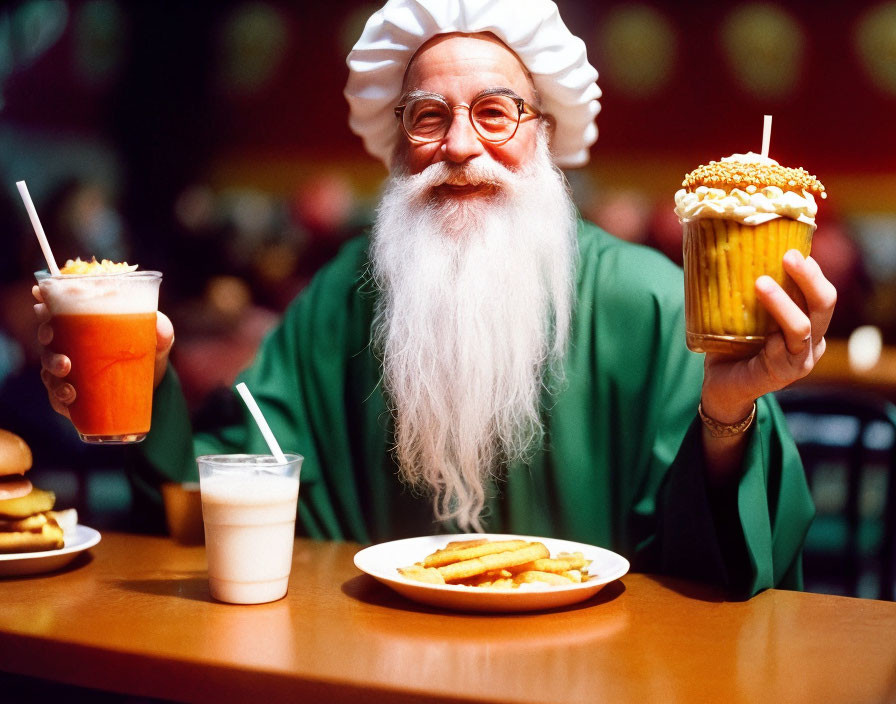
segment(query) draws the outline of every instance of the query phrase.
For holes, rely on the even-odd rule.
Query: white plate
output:
[[[466,534],[429,536],[393,541],[368,547],[355,554],[354,563],[359,569],[408,598],[426,604],[452,609],[482,611],[524,611],[554,608],[580,602],[594,595],[607,584],[625,575],[629,569],[629,562],[620,555],[596,546],[566,540],[503,534]],[[560,552],[579,552],[592,561],[588,569],[590,576],[585,582],[570,585],[504,590],[488,590],[470,586],[429,584],[408,579],[398,573],[397,568],[411,565],[453,540],[475,539],[477,538],[500,540],[518,539],[543,542],[553,556]]]
[[[0,577],[21,576],[47,572],[59,569],[72,561],[79,553],[92,547],[99,543],[101,537],[99,532],[92,528],[78,524],[71,532],[66,534],[64,538],[64,547],[58,550],[0,555]]]

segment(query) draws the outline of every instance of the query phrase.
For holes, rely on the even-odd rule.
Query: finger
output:
[[[35,299],[38,303],[44,303],[42,293],[38,285],[34,285],[32,288],[32,294]]]
[[[37,339],[40,345],[46,347],[50,345],[54,336],[53,329],[49,323],[45,322],[40,325],[37,330]]]
[[[765,308],[778,324],[783,335],[787,350],[792,355],[798,355],[808,352],[810,348],[812,329],[810,320],[808,316],[774,279],[763,274],[756,281],[755,286],[757,297]]]
[[[76,392],[73,386],[67,383],[60,383],[53,392],[56,400],[61,404],[66,407],[72,404],[76,397]]]
[[[815,363],[814,354],[805,354],[793,355],[787,348],[785,338],[780,331],[768,335],[764,346],[759,354],[748,360],[745,388],[749,389],[757,396],[781,389],[806,376],[810,373]]]
[[[837,291],[833,285],[824,275],[817,262],[811,257],[804,258],[797,250],[790,250],[785,254],[784,263],[785,270],[798,286],[805,300],[812,328],[812,336],[815,343],[819,342],[825,334],[832,318],[837,298]]]
[[[156,331],[157,339],[157,344],[155,357],[154,376],[153,382],[155,388],[159,385],[166,371],[170,352],[174,342],[174,334],[173,325],[168,317],[163,313],[157,311],[157,327]]]
[[[52,317],[48,307],[42,303],[34,304],[33,309],[37,318],[38,323],[44,323],[49,321]]]
[[[73,386],[52,375],[48,370],[42,369],[40,373],[42,381],[47,389],[49,401],[53,410],[66,417],[70,417],[68,408],[74,401],[76,397],[76,392]]]
[[[163,312],[157,312],[157,324],[156,328],[157,340],[157,354],[161,351],[167,355],[173,345],[174,337],[173,325],[168,317]]]
[[[45,351],[41,356],[42,369],[51,375],[60,379],[68,375],[71,369],[71,364],[70,359],[66,356],[61,354],[57,354],[50,351]]]

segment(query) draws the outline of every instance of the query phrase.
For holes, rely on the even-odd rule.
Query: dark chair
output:
[[[859,585],[862,574],[870,572],[878,577],[878,598],[896,601],[895,579],[896,540],[896,406],[874,393],[838,387],[817,387],[808,385],[785,390],[775,394],[784,412],[800,453],[818,508],[818,514],[806,542],[804,561],[807,588],[812,589],[813,583],[836,582],[848,595],[859,596]],[[863,508],[863,494],[867,497],[869,477],[885,478],[886,488],[882,490],[882,508],[880,515],[867,516]],[[820,493],[823,487],[832,488],[832,476],[840,476],[840,506],[835,514],[825,512]]]

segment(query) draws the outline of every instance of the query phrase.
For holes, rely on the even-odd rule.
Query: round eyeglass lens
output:
[[[403,121],[405,129],[412,138],[422,141],[433,141],[441,139],[446,134],[451,121],[451,115],[449,107],[442,101],[430,98],[419,98],[408,103],[403,113]]]
[[[471,118],[478,133],[485,139],[491,141],[502,141],[512,137],[519,124],[520,114],[517,102],[508,96],[504,95],[486,95],[475,101],[471,107]]]

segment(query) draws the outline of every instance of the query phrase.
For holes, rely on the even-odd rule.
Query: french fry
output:
[[[552,572],[533,570],[528,570],[515,575],[513,580],[515,584],[543,583],[554,586],[567,586],[571,583],[569,579],[560,574]]]
[[[569,553],[559,553],[552,558],[546,546],[540,542],[483,540],[453,541],[453,542],[423,558],[420,562],[398,569],[399,574],[411,580],[432,584],[447,584],[469,586],[492,590],[517,588],[522,584],[540,583],[557,586],[580,583],[587,579],[587,568],[590,563],[581,552]]]
[[[438,567],[465,560],[480,558],[490,554],[519,549],[526,546],[526,542],[522,540],[500,541],[472,540],[468,542],[455,541],[425,558],[422,564],[426,567]]]
[[[581,570],[577,569],[573,569],[560,573],[572,582],[577,583],[581,583],[583,580],[583,574]]]
[[[531,561],[549,555],[547,548],[541,543],[527,543],[522,547],[501,552],[493,552],[482,556],[464,560],[441,566],[437,568],[447,583],[456,582],[492,570],[511,567]]]
[[[531,570],[545,572],[562,573],[569,570],[575,569],[579,569],[586,566],[587,562],[581,553],[558,555],[558,558],[542,558],[515,568],[511,569],[512,572],[520,572]]]
[[[408,578],[417,581],[436,584],[445,584],[445,580],[437,569],[425,567],[419,564],[409,566],[398,569],[399,573]]]

